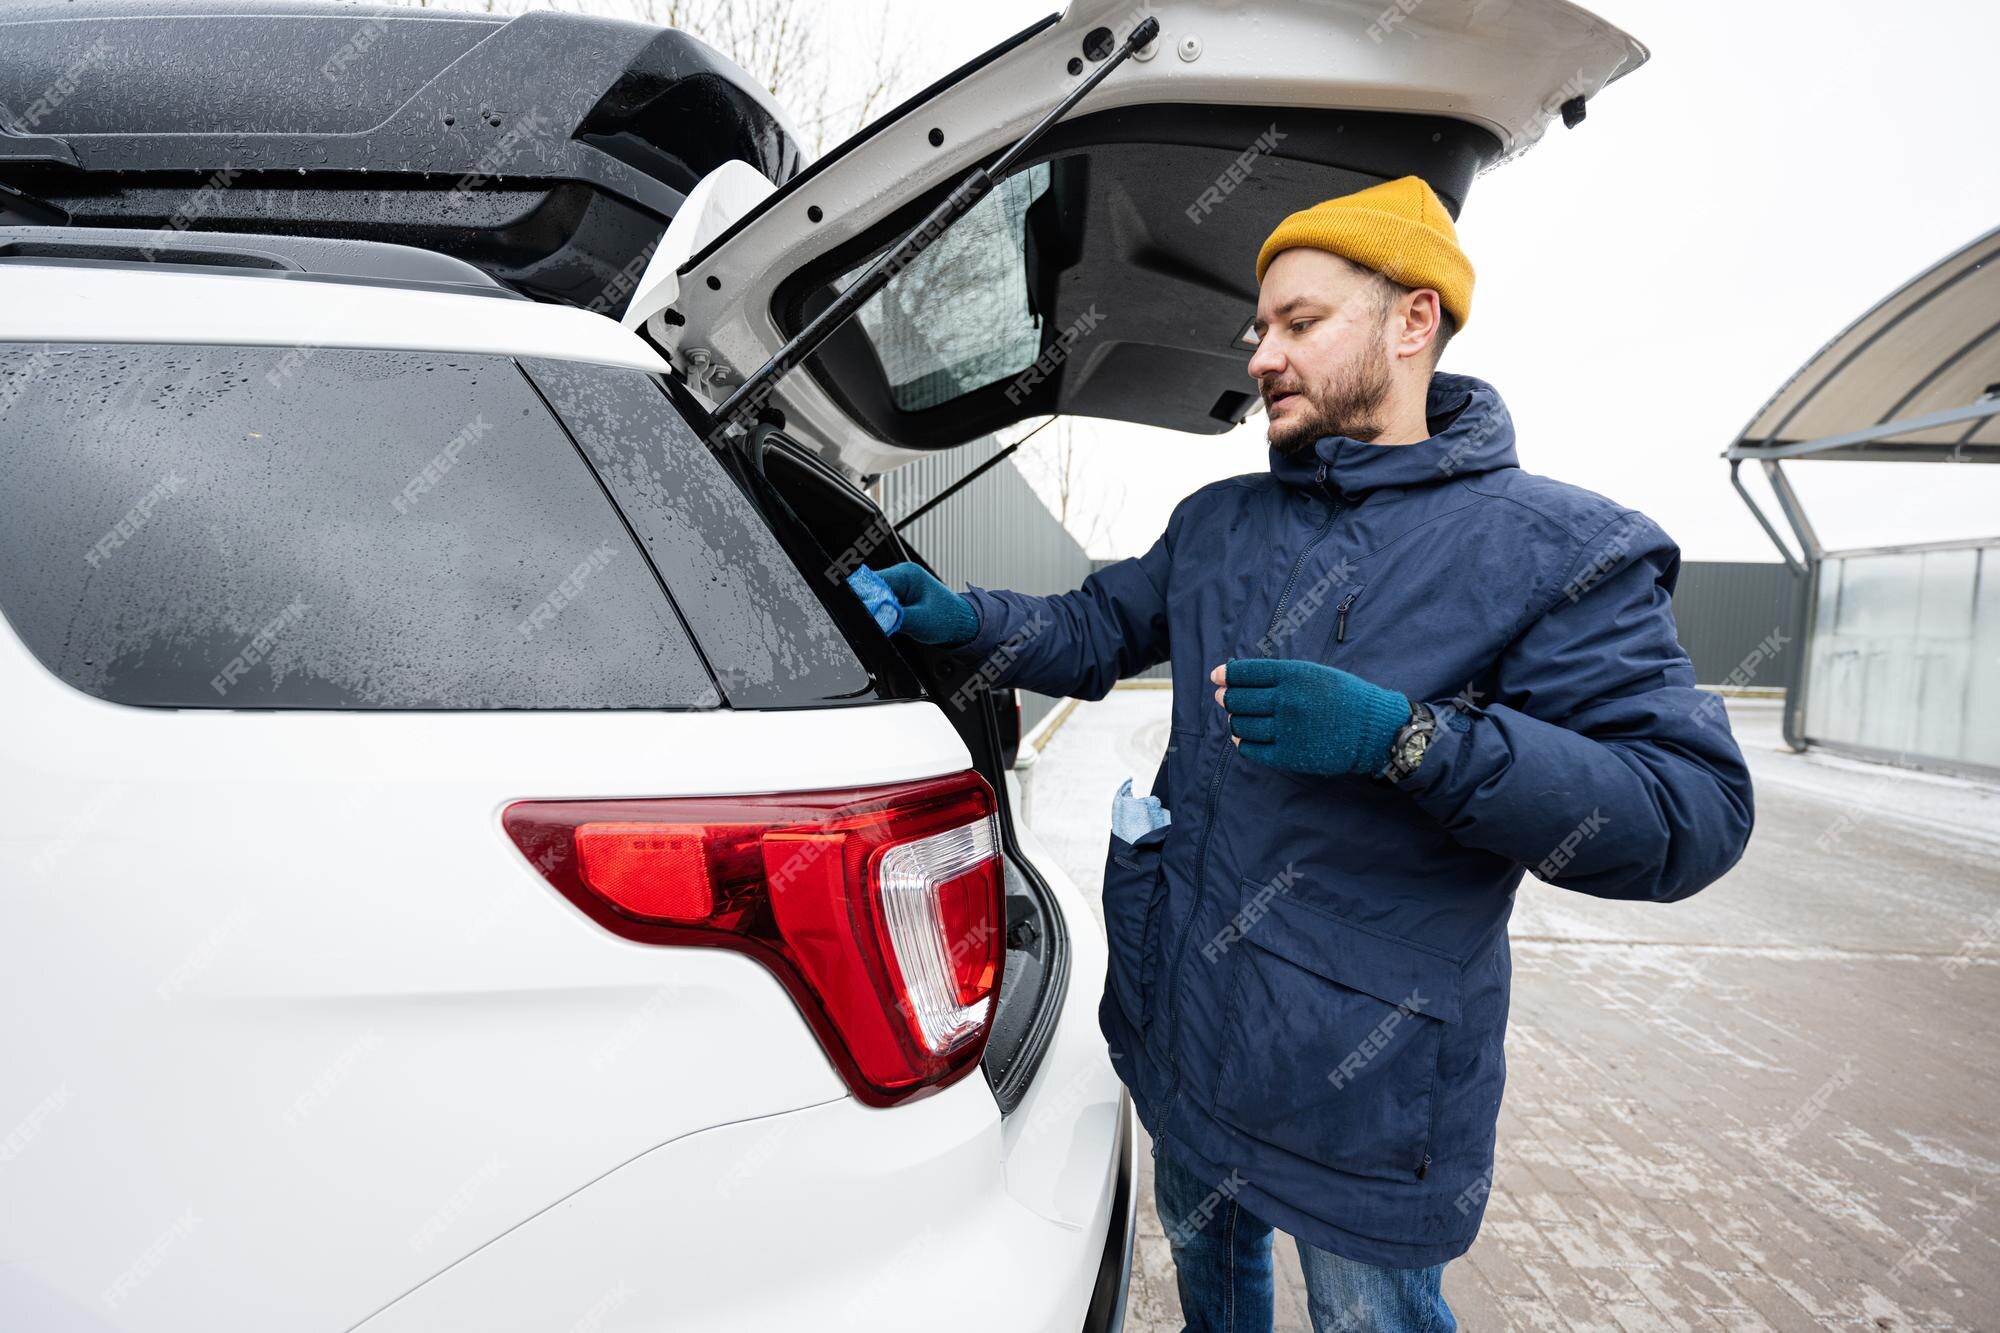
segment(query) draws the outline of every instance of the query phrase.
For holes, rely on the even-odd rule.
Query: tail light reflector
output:
[[[992,789],[976,772],[883,786],[802,793],[632,800],[515,802],[502,813],[503,827],[535,868],[588,916],[623,937],[658,945],[707,945],[738,949],[762,961],[787,988],[857,1097],[871,1105],[889,1106],[947,1085],[977,1065],[990,1031],[1005,960],[1003,892]]]

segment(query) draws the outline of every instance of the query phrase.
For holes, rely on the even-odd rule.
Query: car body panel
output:
[[[34,1288],[86,1323],[111,1309],[117,1328],[206,1327],[218,1290],[269,1327],[343,1327],[597,1177],[677,1137],[714,1125],[845,1098],[847,1091],[781,985],[760,964],[726,949],[648,949],[604,932],[545,883],[499,828],[510,801],[841,787],[963,770],[967,752],[937,707],[927,702],[794,712],[354,713],[135,709],[93,700],[54,680],[11,635],[0,635],[0,682],[19,712],[0,747],[10,817],[0,876],[14,886],[0,987],[12,1012],[44,1016],[17,1026],[0,1084],[6,1104],[31,1107],[62,1090],[62,1109],[9,1165],[0,1308],[19,1309]],[[195,1218],[172,1260],[113,1300],[103,1293],[184,1216]],[[983,1080],[961,1080],[996,1133],[999,1117]]]
[[[657,352],[606,316],[577,308],[357,283],[290,280],[280,275],[217,273],[135,265],[91,265],[10,261],[0,264],[9,299],[0,307],[0,342],[114,342],[295,347],[306,353],[317,347],[479,352],[585,361],[659,373],[666,369]]]
[[[668,1143],[558,1203],[361,1325],[367,1333],[502,1326],[569,1327],[588,1317],[595,1329],[761,1330],[794,1327],[865,1330],[934,1328],[948,1309],[950,1327],[974,1330],[1081,1328],[1097,1278],[1107,1221],[1116,1212],[1121,1152],[1134,1133],[1131,1106],[1109,1066],[1094,1022],[1105,948],[1098,931],[1072,929],[1079,983],[1068,987],[1058,1033],[1032,1086],[1016,1112],[998,1121],[984,1085],[969,1078],[932,1097],[883,1113],[848,1099],[717,1127]],[[1042,866],[1067,921],[1090,921],[1088,905],[1029,834],[1022,846]],[[994,1286],[979,1279],[997,1259],[1023,1278]]]

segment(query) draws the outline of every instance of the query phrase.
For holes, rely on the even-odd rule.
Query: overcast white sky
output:
[[[1653,59],[1592,102],[1589,119],[1574,132],[1556,128],[1526,157],[1476,182],[1459,227],[1477,271],[1476,317],[1446,355],[1445,368],[1490,379],[1511,405],[1523,466],[1603,492],[1658,518],[1691,559],[1772,559],[1776,556],[1731,489],[1719,453],[1768,395],[1833,333],[1916,272],[2000,222],[1993,53],[2000,48],[2000,5],[1988,0],[1935,0],[1906,10],[1837,0],[1597,0],[1589,6],[1649,45]],[[1094,422],[1075,427],[1087,459],[1072,529],[1098,532],[1093,555],[1136,555],[1158,535],[1174,502],[1208,480],[1266,466],[1261,415],[1227,437],[1199,437]],[[2000,533],[2000,468],[1804,463],[1790,469],[1829,544],[1854,545]],[[913,89],[1058,7],[1047,0],[984,0],[973,6],[890,0],[894,25],[922,35],[906,58]]]

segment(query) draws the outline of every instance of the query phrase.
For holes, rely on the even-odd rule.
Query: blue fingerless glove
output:
[[[879,578],[893,594],[903,613],[901,632],[920,642],[947,648],[963,645],[978,634],[980,623],[978,614],[965,598],[952,591],[916,563],[902,562],[879,571]]]
[[[1372,775],[1385,770],[1396,734],[1412,717],[1411,701],[1399,693],[1379,687],[1343,670],[1306,661],[1271,659],[1232,659],[1226,664],[1224,706],[1243,755],[1276,768],[1302,773]]]

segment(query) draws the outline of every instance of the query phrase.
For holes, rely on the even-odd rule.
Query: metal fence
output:
[[[1672,602],[1681,643],[1693,663],[1699,684],[1755,688],[1782,688],[1785,682],[1783,665],[1796,649],[1790,645],[1798,633],[1799,579],[1784,564],[1748,562],[1683,562]]]

